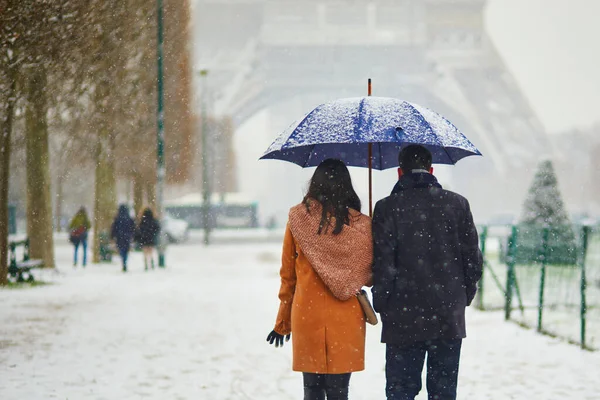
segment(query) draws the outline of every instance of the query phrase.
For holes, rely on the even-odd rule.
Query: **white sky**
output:
[[[486,15],[487,28],[501,55],[548,132],[552,133],[575,127],[587,127],[600,120],[600,0],[489,0]]]

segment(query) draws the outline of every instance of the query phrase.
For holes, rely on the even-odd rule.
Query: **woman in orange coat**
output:
[[[365,321],[364,314],[356,296],[362,287],[371,285],[372,252],[371,219],[360,213],[361,203],[353,188],[349,172],[343,162],[330,159],[322,162],[317,168],[310,182],[308,192],[301,203],[290,210],[283,246],[279,311],[274,329],[266,340],[278,347],[292,334],[293,358],[293,370],[303,372],[304,400],[331,399],[347,399],[351,372],[364,370],[365,336]]]

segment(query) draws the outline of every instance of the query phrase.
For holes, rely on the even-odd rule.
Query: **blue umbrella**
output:
[[[341,99],[317,106],[302,119],[294,123],[273,142],[261,159],[277,159],[291,162],[304,167],[316,166],[325,159],[332,158],[340,159],[350,166],[369,167],[369,156],[368,145],[372,143],[372,168],[382,170],[398,166],[398,152],[402,147],[412,144],[423,145],[431,151],[434,164],[454,164],[462,158],[472,155],[481,155],[478,149],[449,121],[440,115],[424,107],[398,99],[379,97],[358,97]]]
[[[398,153],[402,147],[412,144],[418,144],[430,149],[435,164],[454,164],[462,158],[472,155],[481,155],[478,149],[449,121],[440,115],[424,107],[398,99],[381,97],[370,97],[370,79],[369,82],[369,97],[346,98],[319,105],[298,122],[294,123],[275,140],[260,159],[277,159],[291,162],[304,167],[318,166],[324,159],[333,158],[341,160],[350,166],[369,167],[369,208],[370,214],[372,209],[372,183],[371,172],[372,168],[381,170],[398,166]]]

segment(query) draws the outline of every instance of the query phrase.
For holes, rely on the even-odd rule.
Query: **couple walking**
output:
[[[129,208],[125,205],[120,205],[116,216],[111,227],[111,237],[115,242],[122,260],[122,271],[127,273],[128,263],[128,257],[132,242],[133,241],[137,242],[143,251],[144,257],[144,269],[148,270],[149,264],[154,270],[154,263],[153,252],[158,242],[160,231],[160,225],[150,208],[145,208],[139,218],[139,222],[137,226],[129,213]]]
[[[386,394],[388,399],[414,399],[421,389],[421,374],[427,354],[427,388],[429,399],[446,400],[455,399],[462,339],[466,337],[465,310],[475,296],[477,281],[481,278],[482,258],[478,245],[478,237],[467,199],[457,194],[443,189],[432,174],[430,152],[422,146],[410,145],[399,153],[399,179],[390,195],[376,204],[372,220],[360,213],[361,203],[353,188],[348,170],[340,160],[326,160],[317,167],[302,203],[291,209],[284,239],[281,271],[280,304],[275,327],[266,340],[279,347],[293,334],[293,370],[303,373],[305,400],[330,399],[347,399],[351,372],[364,370],[365,338],[365,317],[356,296],[362,286],[372,286],[374,309],[380,313],[383,326],[381,341],[386,344]]]

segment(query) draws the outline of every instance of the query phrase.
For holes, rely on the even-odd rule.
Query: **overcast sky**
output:
[[[600,24],[596,19],[600,19],[600,0],[488,0],[486,15],[487,28],[502,57],[548,133],[554,133],[578,127],[588,127],[600,121]],[[281,115],[276,111],[268,113],[263,110],[241,126],[235,138],[236,163],[243,168],[238,169],[239,189],[259,201],[262,218],[276,214],[279,224],[285,221],[287,209],[301,199],[313,169],[301,169],[292,164],[273,161],[256,161],[276,136],[296,117]],[[391,186],[396,178],[395,170],[374,173],[374,200],[378,199],[388,194]],[[351,172],[361,199],[367,204],[366,170],[353,168]],[[448,188],[452,189],[452,181],[447,170],[440,166],[435,173]]]
[[[489,32],[498,49],[547,131],[552,133],[578,126],[587,127],[600,120],[600,0],[488,0],[486,19]]]

